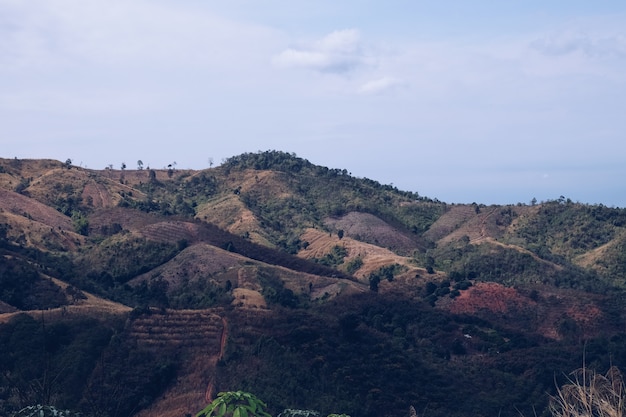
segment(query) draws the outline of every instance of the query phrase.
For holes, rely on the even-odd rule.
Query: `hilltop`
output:
[[[250,390],[278,408],[309,408],[358,416],[405,415],[410,404],[432,416],[500,413],[507,416],[544,407],[555,377],[578,366],[584,349],[590,364],[626,366],[626,315],[621,301],[626,284],[626,209],[575,203],[564,197],[534,204],[498,206],[449,204],[369,179],[353,177],[345,170],[317,166],[291,153],[268,151],[234,156],[219,166],[203,170],[153,169],[94,170],[73,166],[70,161],[0,159],[0,334],[6,357],[1,360],[0,415],[30,404],[47,403],[100,415],[179,416],[199,410],[218,390]],[[39,341],[27,349],[24,340]]]

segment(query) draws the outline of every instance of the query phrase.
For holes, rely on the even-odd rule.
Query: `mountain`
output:
[[[611,365],[626,367],[626,310],[622,300],[626,283],[626,209],[576,203],[564,197],[539,203],[498,206],[450,204],[351,175],[345,170],[325,168],[286,152],[271,151],[236,155],[217,167],[203,170],[156,169],[91,170],[52,160],[0,159],[0,379],[0,415],[8,415],[28,405],[45,404],[99,416],[180,416],[197,412],[220,391],[245,390],[264,400],[274,416],[286,408],[313,409],[325,413],[346,413],[353,416],[406,416],[410,406],[425,416],[508,415],[544,413],[549,396],[569,372],[583,364],[604,371]]]

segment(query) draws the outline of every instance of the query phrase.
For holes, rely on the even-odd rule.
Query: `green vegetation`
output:
[[[551,417],[620,417],[626,414],[626,387],[620,370],[613,365],[604,376],[592,370],[585,367],[571,373],[572,377],[561,387],[557,388],[557,394],[550,396],[549,409]],[[272,416],[263,410],[267,405],[252,394],[244,392],[221,392],[217,398],[195,417],[252,417],[256,416],[269,417]],[[312,410],[285,409],[277,417],[319,417],[322,413]],[[411,405],[408,410],[411,417],[417,416],[415,408]],[[327,417],[350,417],[349,415],[331,413]]]
[[[223,392],[219,393],[217,398],[210,403],[207,407],[199,412],[195,417],[271,417],[271,415],[263,410],[268,406],[265,403],[252,394],[247,392],[237,391],[235,392]],[[320,413],[313,410],[285,409],[277,417],[320,417]],[[351,417],[346,414],[333,414],[328,414],[328,417]]]
[[[221,166],[225,173],[248,170],[270,170],[276,172],[291,191],[291,196],[283,198],[277,198],[267,194],[258,188],[240,194],[242,200],[267,228],[268,237],[275,243],[293,240],[304,227],[309,226],[323,227],[322,219],[328,216],[340,216],[351,211],[371,213],[394,225],[399,225],[414,234],[422,234],[446,210],[445,204],[421,197],[416,193],[401,191],[391,185],[384,185],[366,178],[361,179],[350,176],[347,171],[317,166],[293,154],[273,151],[249,153],[230,158]]]
[[[268,413],[263,410],[268,406],[252,394],[247,392],[238,391],[234,392],[222,392],[218,394],[217,398],[195,416],[197,417],[272,417]]]
[[[81,271],[80,274],[86,277],[89,282],[96,284],[102,289],[108,289],[118,284],[123,284],[136,276],[149,271],[173,258],[179,252],[177,243],[161,243],[131,236],[122,238],[115,236],[105,240],[88,253],[83,256],[78,257],[76,261],[77,269]]]
[[[298,296],[291,290],[285,287],[283,281],[272,273],[271,271],[264,269],[260,269],[258,272],[257,277],[263,288],[262,294],[269,305],[279,305],[284,307],[295,308],[300,306],[304,296]]]
[[[378,416],[383,408],[389,416],[405,416],[411,404],[418,410],[428,409],[429,416],[501,415],[506,416],[532,415],[534,409],[540,411],[548,407],[546,392],[555,393],[555,375],[559,383],[563,374],[580,362],[582,349],[580,344],[547,340],[540,336],[509,328],[510,323],[480,319],[468,316],[452,316],[421,303],[408,303],[396,296],[369,293],[340,300],[304,310],[278,310],[276,315],[257,318],[266,330],[260,338],[250,327],[250,317],[230,316],[231,339],[241,341],[230,345],[218,375],[221,385],[254,392],[267,401],[269,413],[276,414],[281,410],[295,406],[302,409],[319,410],[323,415],[340,410],[352,415]],[[626,365],[622,356],[617,365],[611,354],[623,351],[617,346],[624,341],[616,338],[605,345],[600,339],[587,342],[595,347],[587,353],[587,360],[600,368],[612,362],[617,366]]]
[[[329,266],[334,268],[338,267],[344,263],[344,259],[347,255],[347,251],[344,246],[335,245],[328,254],[321,258],[314,260],[323,265]]]
[[[362,257],[359,256],[348,262],[345,266],[346,272],[351,275],[353,274],[360,269],[363,265],[363,261]]]
[[[376,271],[370,274],[368,278],[370,286],[370,290],[377,292],[379,284],[382,279],[386,279],[387,281],[392,282],[396,274],[400,272],[404,269],[401,265],[397,264],[393,264],[391,265],[387,265],[380,268]]]
[[[62,409],[70,408],[81,412],[87,416],[117,416],[128,415],[150,403],[172,379],[175,373],[173,362],[166,357],[159,356],[124,340],[123,322],[111,317],[103,321],[85,318],[66,317],[61,320],[47,321],[43,319],[36,320],[26,315],[18,315],[8,323],[0,326],[0,350],[4,353],[0,358],[0,415],[10,415],[18,410],[25,415],[32,411],[43,413],[33,415],[56,415],[46,413],[55,411],[49,405]],[[33,404],[44,404],[45,406],[23,408]]]
[[[602,205],[581,205],[562,198],[556,201],[550,201],[541,205],[535,216],[526,217],[519,222],[514,234],[509,235],[508,238],[523,239],[525,247],[545,259],[557,261],[564,259],[570,261],[577,255],[605,244],[615,237],[617,230],[626,226],[626,209],[609,208]]]
[[[9,415],[8,411],[18,409],[34,404],[53,404],[62,408],[75,408],[79,404],[85,383],[112,335],[112,329],[91,319],[69,319],[47,323],[44,319],[36,320],[26,315],[18,315],[7,324],[0,327],[0,345],[3,353],[0,363],[3,398],[0,414]]]
[[[87,236],[89,231],[89,221],[81,212],[77,211],[73,211],[71,216],[74,229],[76,232],[82,235]]]
[[[464,278],[477,279],[483,281],[497,282],[507,285],[536,284],[546,284],[564,288],[571,288],[600,293],[605,293],[613,287],[600,279],[595,271],[586,270],[569,263],[555,264],[514,248],[488,245],[466,245],[463,249],[455,249],[443,247],[434,252],[440,261],[438,266],[454,275],[459,275]]]
[[[19,309],[28,310],[53,308],[62,306],[68,304],[63,290],[49,280],[42,277],[37,269],[32,265],[19,259],[3,258],[0,264],[0,300]]]

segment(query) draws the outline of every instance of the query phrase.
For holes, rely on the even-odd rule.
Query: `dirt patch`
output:
[[[499,314],[503,314],[515,309],[536,305],[536,302],[522,295],[515,288],[506,287],[500,284],[488,282],[478,282],[467,290],[462,291],[460,295],[452,300],[445,308],[454,314],[475,314],[482,311]]]
[[[461,205],[453,205],[442,215],[435,221],[424,235],[427,238],[433,241],[438,241],[449,235],[451,233],[456,230],[467,221],[476,215],[475,209],[471,206]]]
[[[232,302],[233,306],[245,309],[252,310],[267,310],[267,304],[263,296],[260,292],[253,290],[245,288],[235,288],[233,291],[233,295],[234,299]]]
[[[345,236],[364,242],[373,244],[387,248],[395,252],[404,253],[409,253],[421,246],[416,238],[404,231],[394,227],[381,219],[369,213],[351,212],[338,218],[328,218],[324,220],[324,224],[331,229],[336,231],[343,230]]]
[[[152,224],[151,224],[140,230],[141,234],[148,239],[160,242],[176,242],[184,240],[184,241],[191,242],[196,241],[198,238],[200,227],[193,223],[181,221],[164,221]]]
[[[66,230],[69,231],[73,230],[71,219],[54,209],[36,200],[11,191],[0,189],[0,209],[46,225],[56,229]]]
[[[82,194],[82,198],[84,202],[88,205],[95,208],[108,208],[114,206],[114,201],[106,187],[101,184],[95,182],[91,182],[86,184],[83,190]]]
[[[487,238],[497,238],[502,235],[504,229],[497,226],[497,212],[498,208],[483,208],[478,212],[471,206],[455,207],[442,216],[433,226],[434,227],[432,236],[440,236],[437,242],[443,244],[460,240],[463,236],[467,236],[472,243],[477,243]],[[426,236],[430,236],[430,229]]]
[[[162,220],[160,216],[144,212],[135,209],[116,207],[109,208],[97,209],[89,216],[90,228],[92,230],[99,231],[105,227],[107,228],[114,224],[119,224],[125,230],[136,232],[151,224],[156,223]]]

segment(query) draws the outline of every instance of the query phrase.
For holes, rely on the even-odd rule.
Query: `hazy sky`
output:
[[[468,1],[420,0],[211,1],[207,0],[0,0],[0,153],[1,157],[73,159],[74,163],[100,170],[109,164],[135,167],[138,159],[156,169],[176,161],[179,168],[204,168],[240,153],[270,150],[293,152],[313,163],[339,169],[451,203],[512,203],[568,197],[575,201],[626,207],[626,5],[625,1],[553,0]]]

